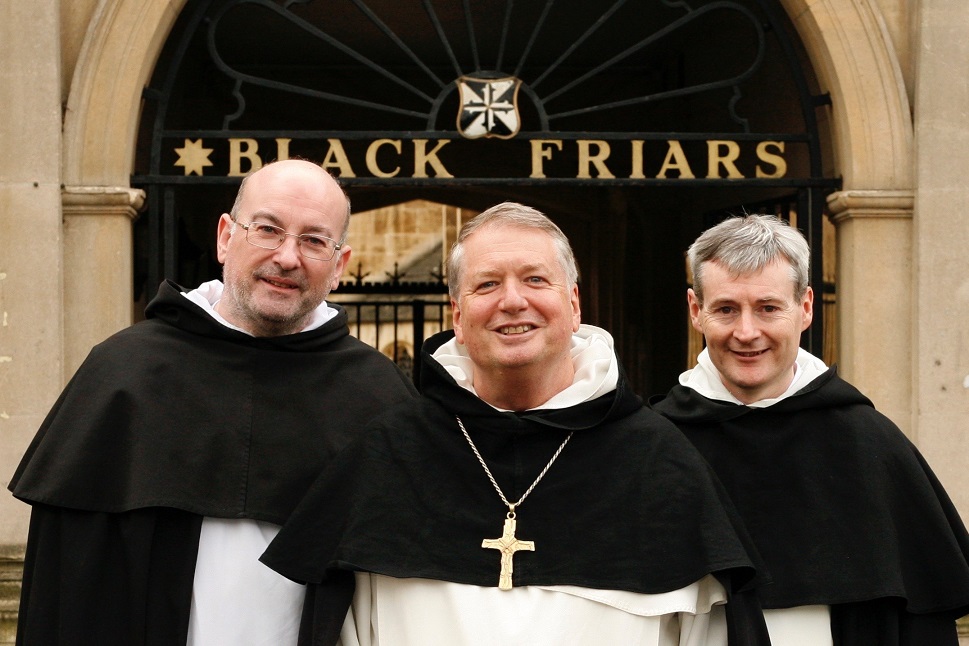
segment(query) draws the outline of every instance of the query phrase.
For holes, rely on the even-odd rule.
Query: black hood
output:
[[[832,367],[792,396],[760,408],[712,400],[678,384],[666,397],[653,398],[653,409],[673,421],[713,467],[741,515],[767,565],[773,582],[760,590],[765,608],[856,603],[894,598],[912,613],[951,612],[954,617],[969,611],[969,536],[948,496],[917,449],[890,420],[876,410],[869,399],[839,377]]]
[[[571,431],[573,436],[546,474],[516,511],[519,537],[535,541],[537,550],[515,559],[514,585],[571,585],[649,593],[677,590],[713,572],[722,575],[729,589],[751,584],[754,569],[746,538],[709,467],[672,424],[645,408],[620,374],[616,390],[590,401],[558,410],[500,412],[461,387],[431,355],[454,335],[444,331],[424,343],[420,400],[401,405],[374,420],[315,485],[261,560],[296,581],[327,585],[339,581],[339,571],[366,571],[402,578],[416,577],[490,587],[498,584],[499,558],[493,551],[482,549],[482,539],[500,535],[507,510],[458,426],[458,416],[509,502],[521,498]]]
[[[247,517],[281,524],[319,473],[322,465],[374,416],[391,405],[417,394],[408,378],[388,358],[349,335],[344,311],[316,330],[272,338],[257,338],[222,325],[170,283],[163,284],[148,309],[149,318],[116,334],[93,349],[46,418],[11,481],[10,488],[23,501],[90,511],[120,512],[149,507],[170,507],[203,515],[228,518]]]

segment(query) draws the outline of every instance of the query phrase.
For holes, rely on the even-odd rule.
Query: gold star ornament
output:
[[[210,148],[204,148],[202,139],[194,140],[184,139],[184,147],[174,149],[179,156],[178,160],[173,165],[183,167],[185,176],[193,174],[200,176],[204,175],[204,168],[214,165],[209,159],[210,154],[214,151]]]

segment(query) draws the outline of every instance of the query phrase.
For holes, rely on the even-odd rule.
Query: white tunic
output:
[[[341,634],[340,646],[417,646],[445,644],[467,646],[591,644],[633,646],[725,646],[727,642],[724,606],[726,595],[720,584],[711,574],[683,589],[661,594],[646,594],[565,586],[525,586],[503,591],[495,587],[483,587],[422,579],[400,579],[369,573],[357,573],[354,598]]]
[[[296,644],[305,587],[283,577],[257,560],[280,529],[278,525],[247,519],[222,519],[206,517],[203,521],[194,581],[187,646],[219,646],[231,644],[244,644],[252,646],[275,646]]]

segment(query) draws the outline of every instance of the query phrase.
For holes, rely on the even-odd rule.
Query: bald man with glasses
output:
[[[377,412],[417,394],[409,380],[388,358],[350,336],[346,311],[323,300],[337,286],[352,251],[345,241],[350,218],[349,200],[334,179],[317,165],[300,159],[271,163],[244,179],[231,213],[223,214],[217,228],[217,253],[224,276],[188,291],[167,280],[146,310],[146,319],[95,346],[45,420],[10,483],[14,495],[32,506],[18,629],[17,644],[192,644],[295,643],[304,591],[257,561],[323,465]]]

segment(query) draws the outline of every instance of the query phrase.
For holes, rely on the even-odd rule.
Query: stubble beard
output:
[[[229,309],[237,319],[246,323],[249,330],[254,336],[282,336],[296,333],[304,329],[314,311],[325,298],[325,292],[315,304],[313,298],[306,299],[306,292],[301,288],[305,281],[300,279],[299,299],[291,305],[286,303],[281,307],[261,307],[252,287],[261,280],[257,275],[252,274],[249,281],[233,281],[232,286],[226,281],[223,297],[230,296]]]

